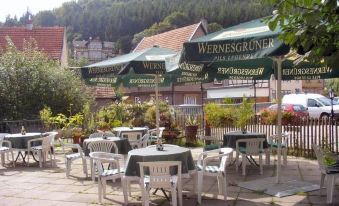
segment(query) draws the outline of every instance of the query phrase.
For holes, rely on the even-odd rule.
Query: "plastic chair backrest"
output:
[[[112,148],[114,148],[114,153],[118,154],[118,149],[116,143],[114,141],[106,140],[101,140],[97,141],[94,141],[89,144],[88,147],[91,153],[92,152],[103,152],[112,153]]]
[[[266,140],[263,138],[251,138],[247,139],[240,139],[236,141],[237,151],[239,148],[239,143],[241,142],[246,143],[245,153],[248,155],[256,155],[260,154],[263,150],[263,142]]]
[[[145,176],[145,168],[148,168],[149,174],[149,186],[152,188],[171,188],[173,182],[172,181],[171,168],[176,167],[177,169],[177,173],[178,179],[181,179],[181,161],[161,161],[157,162],[139,162],[140,168],[141,181],[142,180],[144,180]]]
[[[142,138],[143,133],[142,132],[138,132],[136,131],[134,132],[121,132],[120,136],[124,138],[126,138],[132,141],[136,141]]]

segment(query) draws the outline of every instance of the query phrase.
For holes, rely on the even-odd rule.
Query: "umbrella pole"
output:
[[[281,87],[282,71],[281,64],[282,66],[283,57],[279,57],[275,59],[275,60],[277,64],[277,73],[278,71],[277,80],[277,101],[278,105],[277,110],[277,120],[278,126],[277,124],[278,143],[277,153],[278,159],[276,171],[276,182],[277,184],[281,183],[281,173],[280,175],[281,169],[281,153],[282,133],[282,113],[281,108],[282,110],[281,97]]]
[[[155,103],[156,109],[156,125],[157,137],[159,137],[160,130],[159,129],[159,122],[160,118],[159,109],[159,90],[158,86],[159,82],[159,76],[157,73],[155,76],[155,97],[156,105]]]

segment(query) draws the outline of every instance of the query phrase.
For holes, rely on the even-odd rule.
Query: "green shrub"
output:
[[[204,110],[205,118],[212,127],[222,127],[228,124],[233,123],[234,117],[234,111],[232,111],[232,108],[225,108],[221,106],[214,103],[209,103],[204,106]]]
[[[274,110],[274,111],[266,109],[265,109],[260,112],[261,125],[262,124],[277,124],[277,111]],[[285,111],[283,111],[282,114],[282,125],[300,125],[302,122],[302,118],[298,116],[291,112]]]
[[[61,113],[65,114],[69,112],[69,105],[73,104],[72,109],[73,113],[81,112],[84,103],[91,101],[94,99],[90,96],[78,75],[66,68],[62,68],[57,61],[51,60],[48,56],[37,49],[36,42],[33,40],[25,41],[22,52],[16,49],[12,41],[7,39],[8,44],[6,49],[0,56],[0,119],[16,120],[19,119],[31,119],[39,117],[39,111],[46,106],[51,108],[54,113]]]
[[[166,102],[162,101],[160,101],[159,104],[159,111],[160,121],[159,123],[160,127],[165,127],[166,129],[170,129],[174,127],[175,126],[175,122],[173,117],[169,106]],[[145,114],[145,124],[150,128],[155,128],[156,126],[156,109],[155,105],[151,105],[147,110]]]

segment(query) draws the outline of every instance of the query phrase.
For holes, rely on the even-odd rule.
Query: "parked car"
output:
[[[324,96],[319,94],[308,93],[306,94],[288,94],[283,96],[282,103],[285,104],[298,104],[302,105],[308,109],[309,115],[309,116],[313,118],[317,118],[330,117],[331,111],[331,100],[328,98]],[[339,116],[339,105],[337,104],[333,104],[334,116],[337,120]]]
[[[297,116],[298,117],[302,118],[306,118],[309,117],[309,111],[308,113],[307,108],[300,104],[282,104],[282,111],[289,112],[290,112]],[[270,106],[269,105],[268,110],[276,111],[278,106],[277,104],[274,104]]]
[[[336,104],[339,104],[339,97],[334,97],[333,100]]]

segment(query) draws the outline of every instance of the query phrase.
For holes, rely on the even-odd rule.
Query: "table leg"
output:
[[[22,157],[23,163],[27,164],[26,163],[25,158],[26,158],[28,154],[29,155],[27,151],[26,150],[23,156],[23,153],[20,151],[19,150],[17,157],[16,157],[15,161],[16,163],[20,155]],[[33,158],[36,162],[39,162],[35,157],[33,153],[31,152],[30,152]]]
[[[36,162],[39,162],[35,157],[33,153],[34,152],[30,152],[33,158]]]
[[[250,164],[254,165],[258,167],[259,166],[252,156],[251,155],[249,156],[246,155],[246,157],[250,163]]]
[[[154,196],[159,189],[160,189],[164,195],[167,200],[170,201],[170,199],[163,188],[156,188],[154,192],[153,193]]]
[[[24,163],[26,163],[25,159],[26,157],[26,152],[24,156],[21,151],[18,151],[18,154],[15,160],[16,163],[20,155],[22,158]]]

